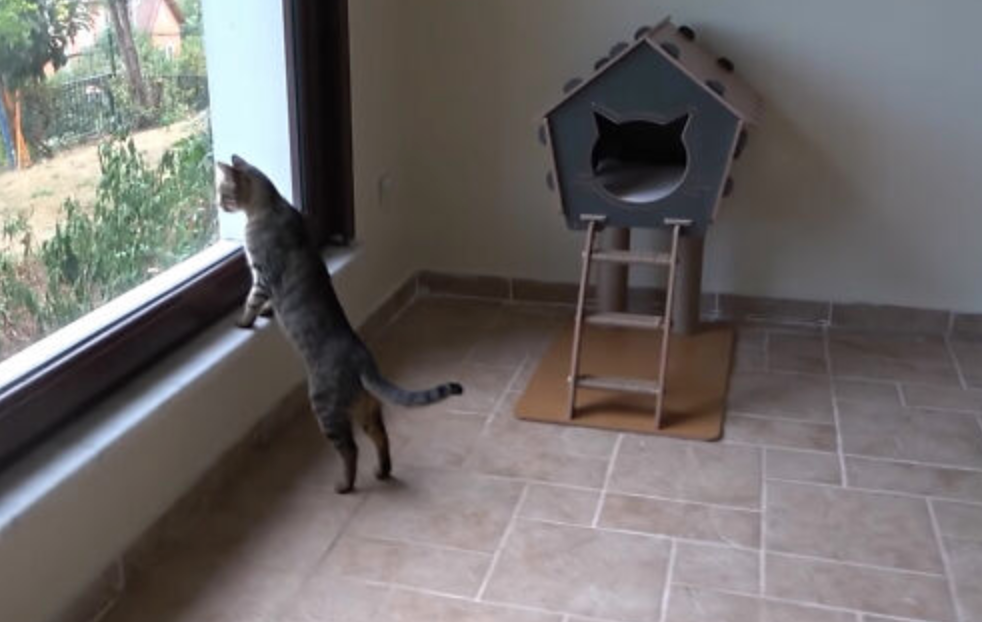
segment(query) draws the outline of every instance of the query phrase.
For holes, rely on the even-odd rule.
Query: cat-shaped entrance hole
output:
[[[592,167],[595,178],[607,192],[622,201],[634,204],[650,204],[671,195],[681,184],[687,171],[688,155],[682,136],[689,120],[688,113],[666,124],[640,120],[619,123],[596,111],[595,118],[597,126],[597,138],[592,151]]]

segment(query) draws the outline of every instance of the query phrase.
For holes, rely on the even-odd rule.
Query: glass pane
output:
[[[200,0],[161,2],[153,0],[0,0],[0,184],[0,361],[209,247],[218,240],[218,219],[213,204],[214,175],[208,90]]]

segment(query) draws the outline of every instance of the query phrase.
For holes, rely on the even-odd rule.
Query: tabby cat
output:
[[[233,156],[231,165],[218,163],[223,178],[219,186],[219,205],[226,211],[243,211],[247,217],[245,245],[254,281],[237,325],[247,329],[253,325],[258,315],[275,314],[291,342],[301,355],[306,366],[311,406],[322,430],[338,451],[345,470],[335,490],[343,495],[354,490],[358,453],[353,434],[353,423],[360,424],[378,449],[378,479],[387,479],[391,471],[388,437],[382,417],[379,399],[407,406],[423,406],[463,392],[458,383],[445,383],[424,391],[406,391],[382,377],[370,352],[352,328],[334,291],[330,276],[320,255],[307,236],[302,216],[279,194],[274,185],[261,171],[238,156]]]

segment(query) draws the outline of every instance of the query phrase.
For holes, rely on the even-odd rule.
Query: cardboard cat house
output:
[[[538,140],[549,148],[551,158],[547,181],[571,230],[586,229],[575,321],[550,347],[516,407],[516,415],[525,419],[708,440],[721,438],[733,345],[733,328],[702,323],[699,310],[703,239],[724,198],[734,190],[733,164],[747,145],[748,129],[757,123],[763,110],[760,97],[736,74],[734,62],[701,48],[691,27],[676,27],[668,18],[657,25],[637,30],[633,44],[619,43],[595,64],[591,76],[567,81],[562,100],[545,113]],[[666,270],[665,305],[653,314],[626,312],[627,265]],[[664,251],[630,248],[630,229],[669,229],[670,247]],[[591,285],[591,267],[602,263],[619,265],[605,272],[595,288]],[[620,280],[621,295],[604,297],[614,279]],[[611,230],[606,248],[598,248],[601,230]],[[590,291],[600,292],[592,303],[588,299]]]
[[[691,28],[677,28],[667,19],[656,26],[639,29],[634,44],[617,43],[607,56],[598,60],[590,77],[568,81],[562,101],[546,113],[540,139],[551,147],[552,168],[547,183],[557,194],[569,228],[580,229],[586,227],[580,216],[603,214],[609,226],[655,228],[664,226],[664,220],[688,220],[696,230],[703,231],[714,219],[721,201],[732,189],[731,164],[741,154],[747,138],[747,128],[757,122],[762,110],[761,98],[737,76],[733,63],[698,46]]]

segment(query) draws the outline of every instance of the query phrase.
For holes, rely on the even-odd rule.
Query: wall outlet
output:
[[[394,180],[390,172],[386,171],[379,175],[377,183],[377,197],[378,205],[381,207],[385,206],[389,198],[394,184]]]

